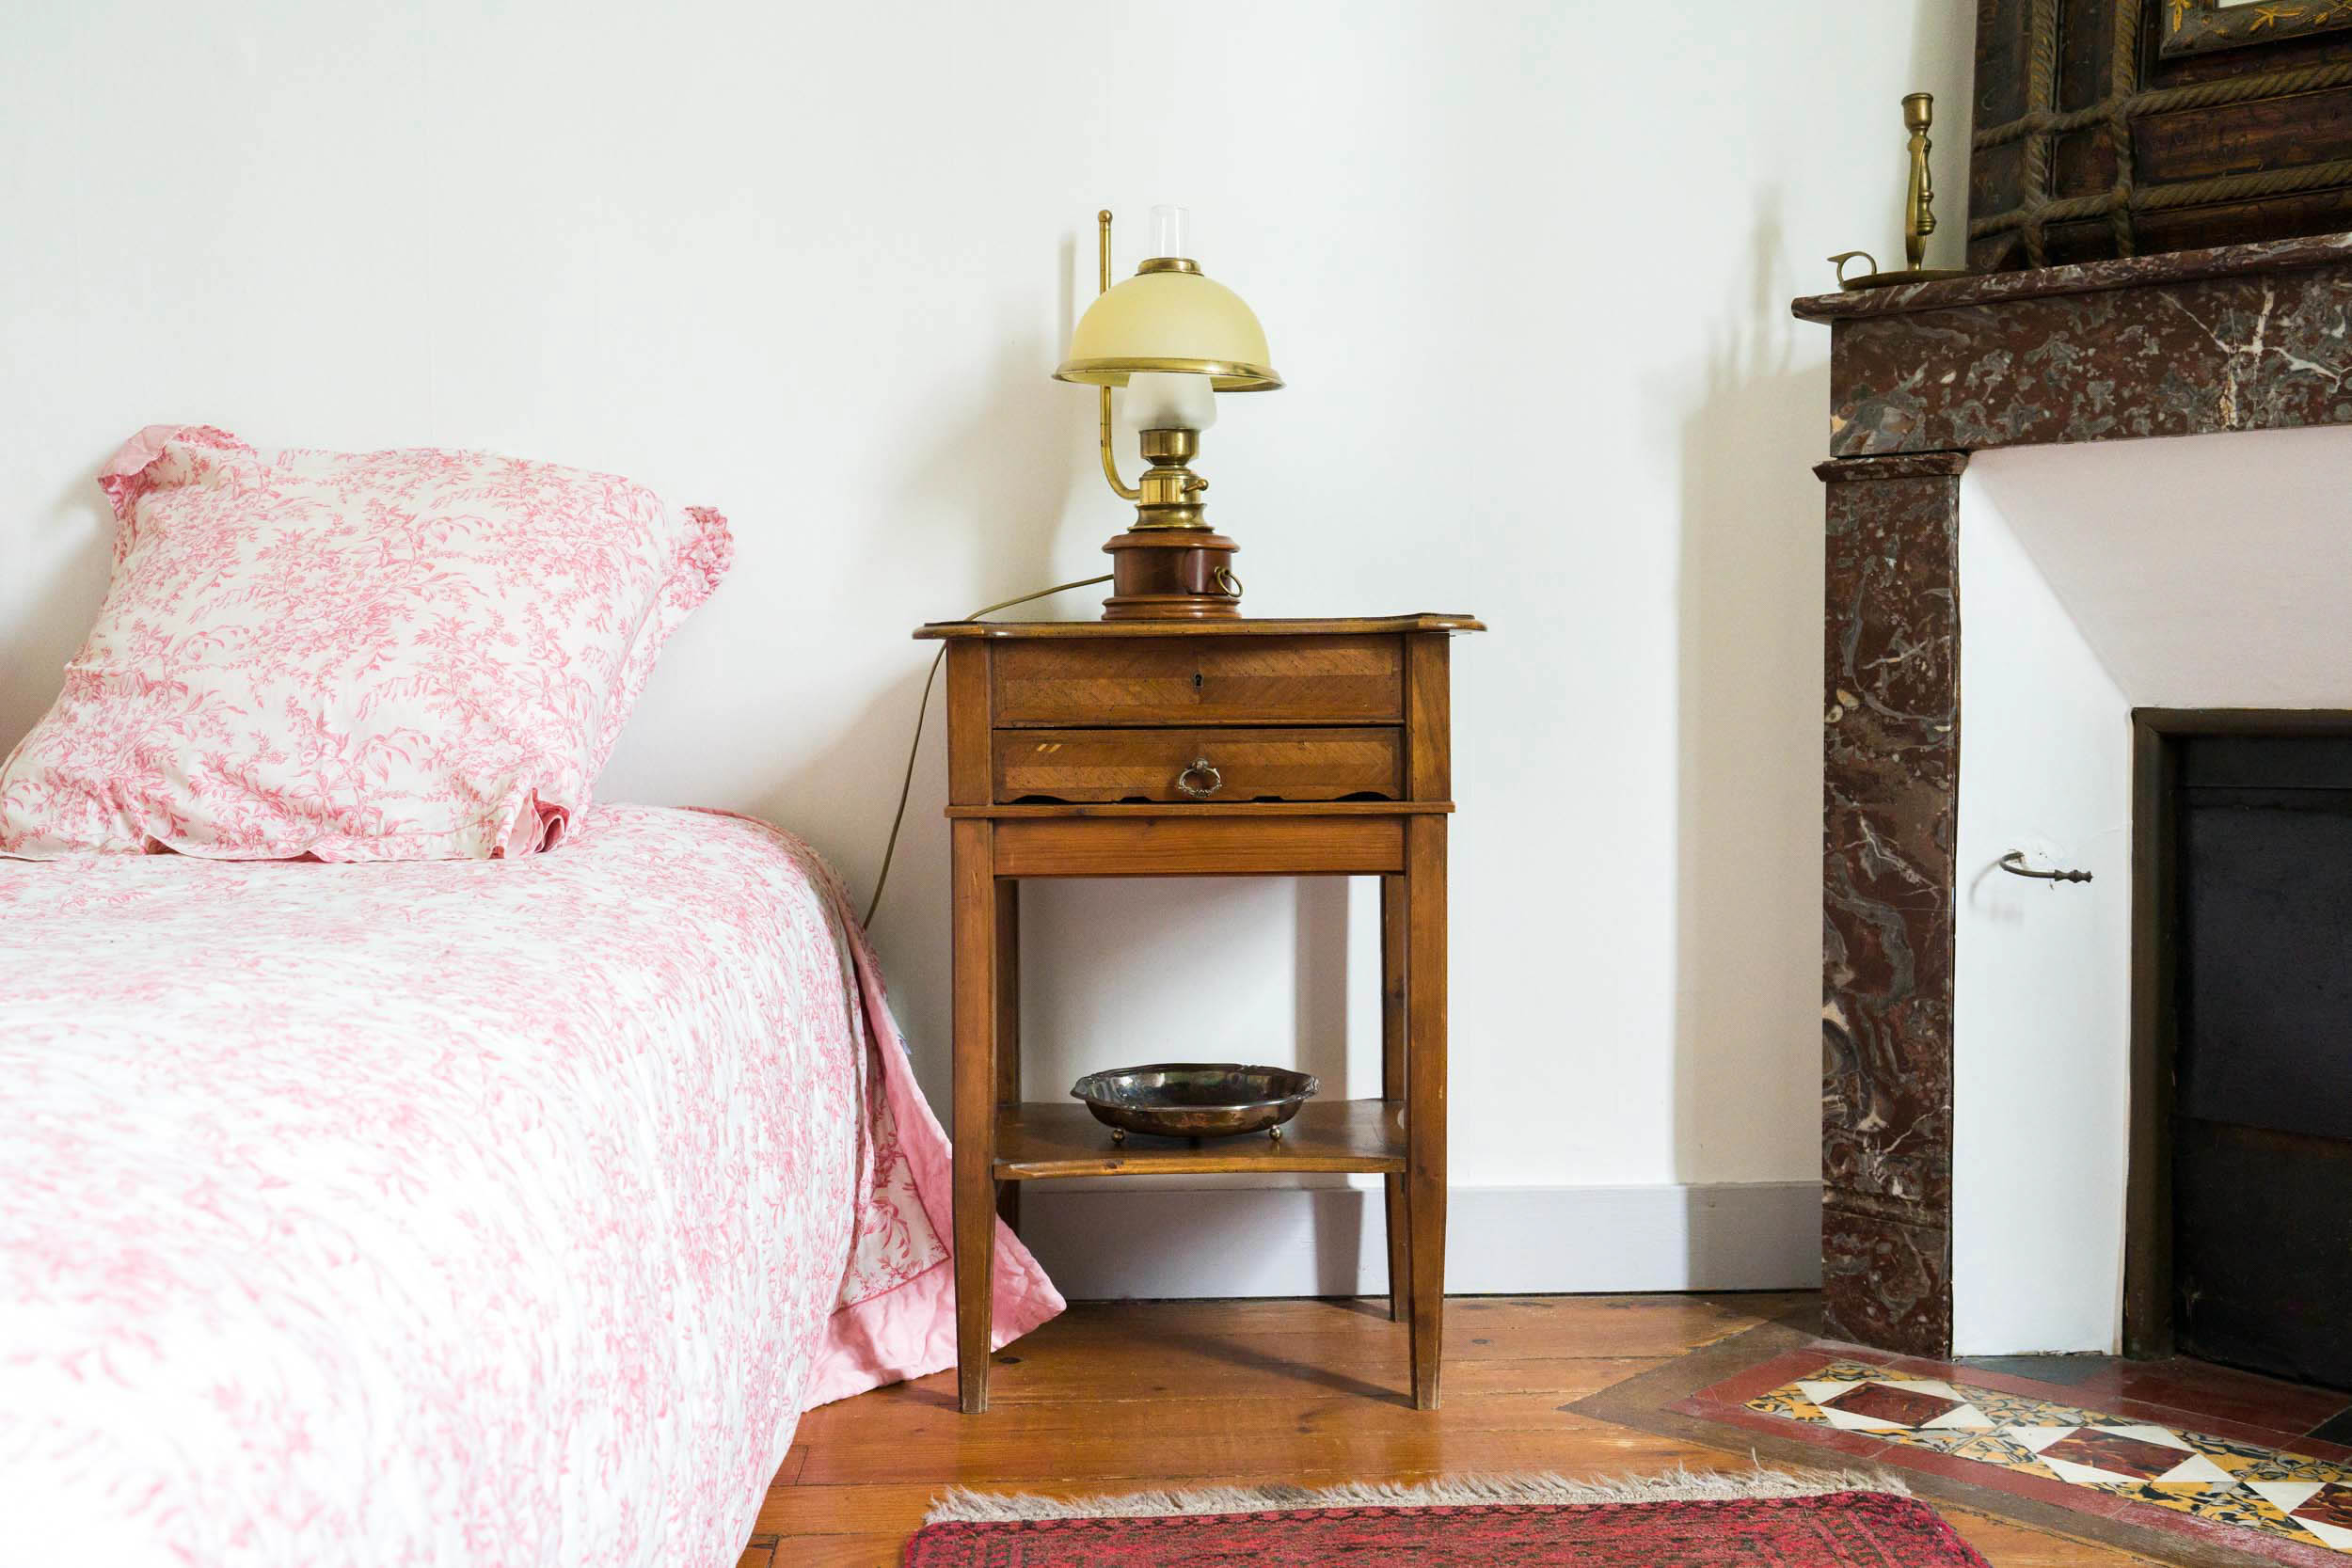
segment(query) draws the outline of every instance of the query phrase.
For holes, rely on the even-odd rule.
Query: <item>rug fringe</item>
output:
[[[1473,1474],[1423,1483],[1351,1483],[1315,1489],[1283,1484],[1144,1491],[1116,1496],[1073,1498],[989,1494],[956,1487],[936,1500],[925,1519],[927,1525],[958,1522],[987,1523],[1245,1513],[1318,1508],[1470,1506],[1500,1504],[1576,1506],[1607,1503],[1648,1503],[1812,1497],[1851,1490],[1910,1496],[1902,1481],[1881,1470],[1775,1470],[1758,1466],[1740,1472],[1695,1472],[1683,1468],[1654,1476],[1581,1481],[1551,1474],[1518,1475]]]

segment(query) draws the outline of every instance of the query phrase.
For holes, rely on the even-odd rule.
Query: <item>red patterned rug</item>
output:
[[[1983,1560],[1933,1511],[1879,1478],[1795,1476],[1756,1471],[1747,1476],[1684,1476],[1618,1487],[1593,1487],[1545,1478],[1442,1484],[1428,1488],[1349,1488],[1312,1494],[1274,1487],[1248,1494],[1166,1494],[1091,1501],[952,1495],[907,1546],[903,1568],[1987,1568]],[[1258,1506],[1283,1494],[1318,1505],[1238,1513],[1232,1505]],[[1459,1502],[1459,1497],[1569,1499]],[[1666,1500],[1597,1500],[1625,1495]]]

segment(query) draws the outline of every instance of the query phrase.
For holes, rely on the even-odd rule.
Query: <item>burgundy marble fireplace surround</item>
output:
[[[1972,451],[1994,448],[2352,422],[2352,234],[2223,247],[1799,299],[1793,313],[1832,328],[1830,459],[1815,469],[1826,485],[1824,914],[1823,1256],[1828,1331],[1837,1338],[1916,1355],[1943,1358],[1951,1352],[1952,1051],[1959,741],[1961,476]]]

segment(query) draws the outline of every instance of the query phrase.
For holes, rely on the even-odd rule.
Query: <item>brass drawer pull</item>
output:
[[[1195,799],[1204,800],[1215,794],[1222,785],[1222,775],[1204,756],[1196,759],[1176,777],[1175,785],[1181,792]],[[1190,782],[1195,774],[1201,775],[1206,781],[1205,784],[1197,784]]]

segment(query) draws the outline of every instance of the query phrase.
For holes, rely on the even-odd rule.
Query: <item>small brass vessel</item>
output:
[[[1291,1069],[1227,1063],[1162,1063],[1087,1074],[1073,1086],[1071,1096],[1085,1102],[1097,1119],[1113,1129],[1113,1141],[1122,1143],[1127,1132],[1200,1139],[1266,1132],[1279,1140],[1281,1128],[1321,1086],[1315,1076]]]

